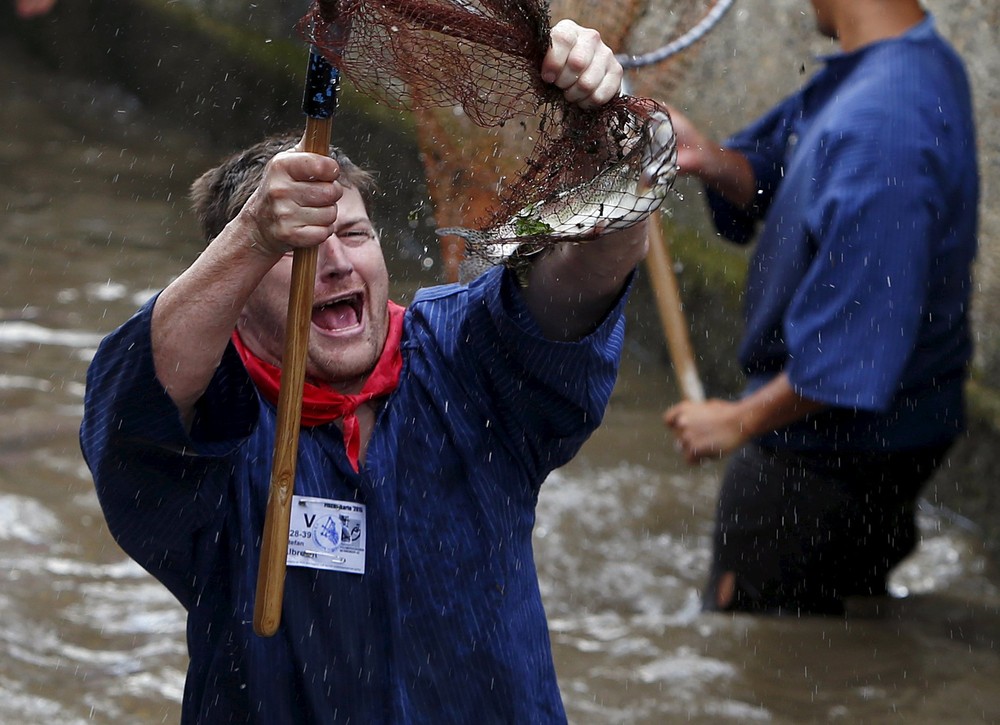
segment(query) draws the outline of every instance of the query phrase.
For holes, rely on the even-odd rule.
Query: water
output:
[[[981,541],[928,506],[919,519],[924,536],[919,550],[893,575],[892,590],[907,597],[891,604],[880,619],[778,619],[700,613],[698,593],[708,567],[711,518],[720,470],[717,464],[691,470],[681,466],[658,426],[658,401],[670,397],[670,386],[647,388],[654,372],[634,364],[626,370],[620,388],[641,387],[649,402],[615,401],[605,424],[579,458],[549,480],[540,504],[537,552],[561,683],[572,723],[752,722],[793,723],[834,721],[931,723],[1000,722],[1000,595],[996,576],[980,553]]]
[[[119,551],[105,528],[76,440],[86,365],[99,339],[192,260],[200,247],[184,200],[187,184],[219,155],[179,129],[163,129],[115,89],[57,79],[0,43],[0,123],[0,359],[0,687],[0,723],[176,723],[186,664],[183,612],[168,593]],[[698,592],[708,561],[708,544],[719,464],[689,469],[678,460],[659,422],[659,412],[676,396],[659,353],[632,346],[604,426],[575,461],[549,480],[540,500],[536,552],[564,699],[573,723],[905,721],[919,723],[1000,721],[1000,578],[981,554],[982,542],[963,522],[927,506],[921,515],[922,546],[894,577],[893,589],[907,595],[877,620],[770,619],[700,614]]]

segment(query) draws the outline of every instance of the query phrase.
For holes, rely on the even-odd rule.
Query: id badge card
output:
[[[365,504],[311,497],[293,496],[292,504],[286,565],[357,574],[363,574],[365,569],[366,509]]]

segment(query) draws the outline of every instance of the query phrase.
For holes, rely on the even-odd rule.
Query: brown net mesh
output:
[[[538,70],[549,46],[550,12],[544,0],[328,0],[317,2],[299,24],[300,31],[359,91],[393,107],[414,112],[438,226],[463,226],[502,232],[512,216],[582,191],[594,179],[637,178],[649,157],[638,146],[650,136],[652,102],[626,97],[592,113],[565,103],[558,89],[541,81]],[[572,17],[598,29],[612,49],[635,53],[644,52],[692,26],[713,3],[687,0],[667,4],[641,0],[555,0],[550,18]],[[638,95],[665,97],[674,75],[666,64],[634,81],[631,90]],[[444,240],[445,277],[457,277],[457,263],[465,251],[460,238]],[[534,228],[536,246],[546,236]],[[593,225],[580,236],[594,236]]]
[[[537,70],[548,47],[548,17],[543,3],[524,0],[389,0],[385,2],[368,2],[361,0],[328,0],[314,3],[298,29],[362,92],[395,107],[410,110],[460,105],[473,121],[484,127],[491,127],[515,116],[533,112],[542,99],[554,93],[539,80]]]

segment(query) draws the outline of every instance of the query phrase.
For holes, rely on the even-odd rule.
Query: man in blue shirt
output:
[[[703,180],[716,226],[727,238],[744,244],[759,230],[745,293],[746,329],[739,355],[749,383],[740,401],[681,402],[663,415],[689,463],[735,451],[722,484],[714,540],[715,552],[704,604],[707,608],[779,613],[842,613],[850,596],[885,594],[887,573],[916,546],[914,503],[920,489],[964,426],[963,386],[972,352],[967,315],[971,289],[970,270],[977,247],[978,177],[970,93],[963,65],[916,0],[812,0],[820,32],[839,41],[842,52],[825,59],[825,67],[800,90],[719,148],[674,112],[680,148],[679,171]]]
[[[406,312],[389,301],[388,275],[377,235],[367,213],[371,178],[344,158],[301,153],[276,141],[257,145],[202,177],[193,190],[210,245],[187,270],[102,344],[90,369],[81,441],[111,531],[126,551],[164,583],[187,608],[190,661],[182,717],[188,723],[532,723],[565,722],[532,555],[531,536],[539,487],[548,473],[569,460],[599,423],[615,380],[622,343],[624,288],[646,249],[644,224],[585,243],[556,246],[529,268],[523,289],[513,272],[496,267],[467,287],[452,285],[421,291]],[[250,627],[271,458],[291,263],[290,250],[319,248],[298,469],[281,626],[272,638],[257,638]],[[618,96],[623,70],[596,33],[565,20],[554,27],[541,75],[584,109],[600,106]]]

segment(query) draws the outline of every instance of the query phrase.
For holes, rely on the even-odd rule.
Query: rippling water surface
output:
[[[130,98],[110,88],[53,77],[0,43],[0,124],[0,370],[0,723],[176,723],[186,664],[183,612],[167,592],[121,553],[107,533],[77,443],[86,365],[98,341],[193,258],[199,246],[184,201],[186,186],[217,157],[178,130],[158,128]],[[749,722],[1000,722],[1000,579],[987,563],[975,528],[928,505],[921,514],[922,546],[892,581],[899,600],[879,619],[823,620],[766,619],[700,614],[698,592],[706,564],[718,465],[687,469],[677,460],[659,424],[659,412],[675,395],[658,352],[631,349],[605,425],[574,463],[552,476],[541,496],[535,549],[561,682],[571,721],[578,723]]]

